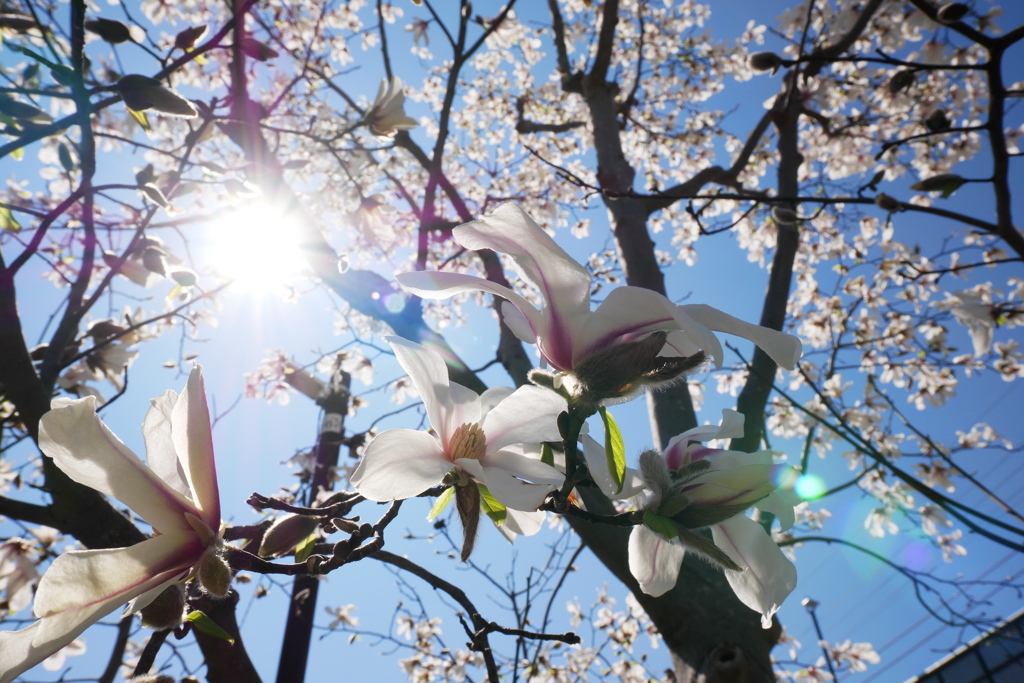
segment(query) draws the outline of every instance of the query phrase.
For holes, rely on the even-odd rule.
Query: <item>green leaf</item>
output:
[[[665,517],[659,515],[651,511],[645,511],[643,517],[643,523],[651,530],[669,539],[675,538],[679,533],[677,526],[673,521]]]
[[[295,548],[295,561],[298,563],[304,562],[313,552],[316,540],[316,533],[314,532],[301,541]]]
[[[599,409],[605,429],[604,440],[608,470],[616,486],[616,494],[622,491],[626,466],[624,444],[621,433],[614,419],[604,406]]]
[[[58,147],[58,155],[60,163],[67,173],[71,173],[75,170],[76,164],[66,143],[61,143]]]
[[[6,207],[0,206],[0,229],[7,231],[16,233],[21,231],[22,227],[16,219],[10,209]]]
[[[150,131],[151,129],[147,114],[143,111],[138,111],[128,108],[127,111],[146,132]]]
[[[454,496],[454,487],[449,487],[437,498],[428,515],[427,520],[432,521],[449,505]]]
[[[194,627],[204,634],[224,640],[234,645],[235,640],[231,635],[218,625],[202,611],[197,610],[189,613],[186,618],[187,621],[192,623]]]
[[[546,442],[542,444],[541,462],[549,466],[554,466],[554,454],[550,444]]]
[[[507,516],[507,508],[491,494],[485,485],[481,484],[477,484],[479,490],[481,495],[481,508],[496,525],[502,524],[505,520]]]

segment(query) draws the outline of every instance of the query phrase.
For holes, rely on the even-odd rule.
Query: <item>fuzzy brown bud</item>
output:
[[[964,18],[970,12],[970,7],[963,3],[954,2],[945,4],[939,8],[936,14],[936,18],[943,24],[950,24],[958,22]]]
[[[123,76],[114,87],[120,95],[128,108],[137,111],[143,111],[151,109],[159,113],[188,118],[195,118],[198,113],[190,101],[157,80],[146,76],[135,74]]]
[[[141,610],[142,624],[158,631],[168,630],[176,628],[182,623],[185,604],[185,593],[182,584],[175,584],[166,588],[148,605]]]
[[[749,58],[749,66],[756,71],[774,71],[784,64],[784,60],[778,55],[773,52],[769,52],[765,51],[752,54]]]
[[[902,204],[894,198],[884,193],[880,193],[874,197],[874,203],[880,208],[890,213],[893,213],[902,210]]]

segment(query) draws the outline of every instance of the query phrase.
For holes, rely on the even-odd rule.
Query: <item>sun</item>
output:
[[[209,224],[210,238],[207,256],[215,272],[232,281],[234,288],[261,294],[279,290],[300,274],[306,265],[299,246],[300,227],[293,218],[266,200],[255,200],[233,209]]]

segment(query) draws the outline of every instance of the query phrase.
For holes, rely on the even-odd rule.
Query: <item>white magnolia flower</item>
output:
[[[449,382],[446,365],[440,355],[420,345],[398,337],[385,337],[421,396],[434,435],[410,429],[396,429],[383,432],[371,441],[350,480],[358,492],[369,500],[388,501],[412,497],[439,483],[454,469],[460,474],[485,485],[496,499],[511,509],[533,511],[565,480],[561,473],[539,461],[504,448],[518,444],[560,440],[555,418],[567,406],[556,393],[533,386],[522,387],[509,394],[506,389],[490,389],[481,396],[461,385]]]
[[[376,99],[366,114],[364,120],[374,135],[380,137],[389,136],[400,130],[411,130],[418,125],[416,120],[406,115],[404,111],[405,96],[402,90],[402,84],[399,78],[393,76],[390,81],[383,78]]]
[[[30,604],[32,597],[32,586],[38,581],[39,577],[32,551],[33,543],[23,538],[12,538],[0,545],[0,593],[5,594],[6,607],[12,614],[21,611]]]
[[[144,608],[165,589],[197,572],[208,591],[225,595],[231,574],[219,552],[221,545],[221,516],[210,421],[201,368],[195,367],[182,394],[169,391],[154,400],[143,424],[148,466],[109,430],[95,413],[96,398],[57,399],[40,421],[39,448],[74,481],[116,498],[152,526],[155,536],[131,547],[68,552],[55,559],[39,583],[33,607],[38,620],[22,630],[0,632],[0,683],[10,683],[15,677],[72,642],[93,623],[128,601],[128,614]]]
[[[679,480],[666,471],[671,480],[659,483],[641,463],[645,478],[654,495],[643,508],[670,517],[686,529],[710,527],[714,544],[738,569],[724,568],[728,582],[741,603],[762,614],[762,627],[770,628],[773,615],[796,585],[796,570],[762,526],[744,515],[745,508],[755,506],[778,517],[784,531],[794,523],[793,494],[785,489],[776,489],[780,482],[794,476],[792,468],[773,465],[771,451],[748,453],[707,448],[699,442],[715,439],[741,437],[743,433],[743,414],[725,409],[721,425],[697,427],[673,438],[662,455],[669,471],[681,473],[689,468],[692,473]],[[629,563],[631,572],[644,592],[658,597],[675,586],[686,549],[704,552],[713,549],[696,547],[679,536],[669,539],[644,525],[633,526],[629,542]],[[679,512],[671,512],[672,504],[683,505]]]
[[[724,351],[713,330],[746,337],[766,351],[778,364],[790,370],[801,355],[801,342],[793,336],[742,321],[706,305],[677,305],[652,290],[630,286],[616,287],[594,311],[590,310],[591,274],[572,258],[517,205],[508,202],[481,219],[455,228],[452,235],[459,244],[470,250],[490,249],[510,256],[521,278],[540,290],[543,300],[540,311],[513,290],[478,277],[459,273],[419,271],[400,274],[396,278],[405,289],[427,299],[442,299],[464,291],[482,290],[506,299],[502,307],[504,321],[520,340],[537,345],[541,355],[553,369],[566,373],[576,372],[587,359],[605,359],[615,348],[649,339],[655,331],[668,333],[663,345],[652,354],[661,357],[693,357],[703,350],[720,368]],[[609,373],[608,363],[601,363],[600,372]],[[630,349],[624,356],[634,355]]]

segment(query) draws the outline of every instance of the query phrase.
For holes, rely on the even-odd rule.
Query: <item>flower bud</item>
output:
[[[199,26],[187,28],[177,34],[175,38],[175,47],[185,51],[189,51],[194,48],[195,44],[205,36],[209,27],[204,24]]]
[[[930,132],[935,133],[945,132],[950,129],[951,123],[945,110],[941,109],[937,109],[924,120],[924,124]]]
[[[775,71],[780,66],[784,64],[784,60],[778,55],[772,52],[766,52],[753,53],[749,58],[749,64],[752,69],[756,71]]]
[[[39,27],[33,17],[27,15],[4,12],[0,14],[0,29],[5,28],[19,33],[23,33]]]
[[[899,71],[891,77],[887,84],[887,88],[890,94],[895,95],[911,86],[916,80],[916,71],[905,69]]]
[[[173,677],[161,674],[156,675],[147,675],[134,677],[129,680],[129,683],[175,683],[175,679]]]
[[[199,582],[206,591],[217,597],[223,597],[227,595],[230,587],[232,577],[231,568],[215,546],[210,546],[204,553],[197,566],[197,573]]]
[[[269,46],[261,42],[251,38],[243,38],[238,44],[240,50],[247,56],[261,62],[270,60],[278,57],[278,52]]]
[[[935,192],[939,191],[943,192],[944,196],[948,196],[967,181],[956,173],[943,173],[926,178],[911,186],[911,189],[926,192]]]
[[[894,198],[884,193],[878,193],[874,199],[874,203],[880,208],[890,213],[898,212],[902,210],[902,204]]]
[[[136,38],[141,30],[141,27],[130,27],[119,21],[102,18],[87,20],[83,23],[85,29],[99,36],[105,42],[116,45],[130,41],[139,42]],[[141,37],[144,39],[144,32]],[[133,28],[138,30],[132,31]]]
[[[32,123],[43,124],[52,122],[52,117],[42,110],[32,105],[18,101],[6,95],[0,95],[0,113],[19,121],[26,121]]]
[[[181,624],[184,616],[185,598],[184,587],[180,584],[174,584],[164,589],[152,602],[141,610],[142,624],[156,631],[172,630]]]
[[[948,3],[940,7],[937,12],[936,17],[941,23],[946,24],[957,23],[967,15],[970,10],[969,6],[963,3],[953,2],[955,3]]]
[[[183,287],[194,287],[197,283],[197,276],[195,272],[189,269],[184,268],[180,268],[175,270],[171,271],[170,276],[176,282]]]
[[[198,113],[190,101],[157,80],[146,76],[135,74],[123,76],[114,87],[115,91],[119,93],[128,108],[137,111],[144,111],[150,109],[160,113],[188,118],[195,118]]]
[[[784,225],[790,225],[796,223],[799,218],[796,212],[787,207],[777,205],[772,207],[772,216],[776,223]]]
[[[143,253],[142,258],[142,262],[146,269],[159,275],[166,276],[166,269],[164,261],[164,255],[161,250],[154,248],[147,248]]]
[[[304,515],[288,514],[277,519],[264,535],[258,553],[259,557],[280,557],[290,552],[314,533],[319,525],[319,519]]]

